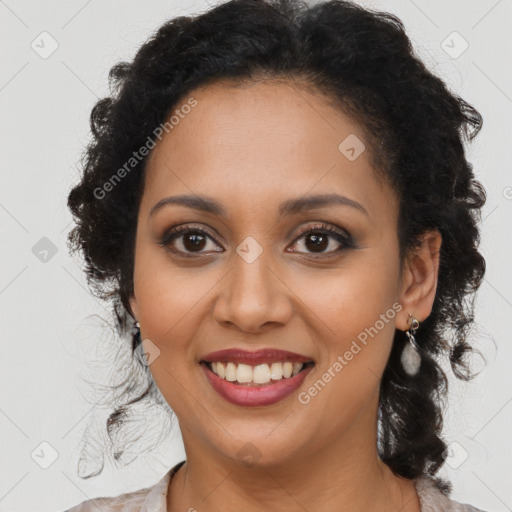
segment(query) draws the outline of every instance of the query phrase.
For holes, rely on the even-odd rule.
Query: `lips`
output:
[[[202,361],[209,363],[216,362],[232,362],[236,364],[242,363],[254,366],[265,363],[280,362],[292,362],[303,363],[314,362],[312,358],[293,352],[276,349],[263,349],[255,351],[248,351],[241,349],[234,348],[221,350],[210,353],[203,357]]]
[[[207,380],[213,389],[224,399],[229,402],[238,406],[266,406],[274,404],[288,397],[297,390],[302,384],[304,380],[313,367],[309,365],[304,369],[294,376],[268,385],[250,386],[237,384],[233,382],[229,382],[221,378],[212,372],[205,363],[201,365]]]
[[[240,406],[259,406],[270,405],[284,399],[298,389],[314,365],[314,360],[301,354],[277,349],[264,349],[256,351],[248,351],[241,349],[224,349],[206,355],[200,362],[207,380],[214,390],[227,401]],[[235,373],[234,367],[239,367]],[[271,376],[268,369],[272,369]]]

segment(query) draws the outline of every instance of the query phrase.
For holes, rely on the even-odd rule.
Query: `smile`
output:
[[[265,363],[253,366],[247,364],[230,362],[219,362],[206,363],[211,371],[224,380],[240,385],[252,386],[257,385],[271,384],[296,375],[307,365],[313,365],[313,361],[306,363],[281,362]]]
[[[285,399],[300,387],[307,375],[315,365],[314,361],[296,353],[272,349],[251,352],[239,349],[228,349],[210,354],[200,361],[200,365],[206,377],[208,382],[219,395],[229,402],[241,406],[259,406],[270,405]]]

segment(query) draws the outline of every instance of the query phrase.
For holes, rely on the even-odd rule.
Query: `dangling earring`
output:
[[[412,377],[417,374],[419,370],[421,362],[421,358],[418,346],[415,340],[414,334],[419,326],[419,322],[409,313],[410,323],[409,329],[405,332],[409,340],[405,345],[401,355],[401,362],[405,372]]]

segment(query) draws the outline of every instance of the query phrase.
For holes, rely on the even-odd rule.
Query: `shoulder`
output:
[[[132,492],[126,493],[113,497],[100,497],[84,501],[72,508],[65,511],[66,512],[166,512],[166,502],[167,490],[170,479],[170,472],[167,472],[159,482],[152,486]]]
[[[434,477],[427,476],[423,476],[414,480],[421,506],[421,512],[437,512],[441,511],[452,512],[486,512],[469,504],[458,502],[450,498],[447,493]]]

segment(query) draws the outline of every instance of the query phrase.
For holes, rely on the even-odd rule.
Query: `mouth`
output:
[[[307,375],[315,365],[315,361],[305,356],[291,352],[279,350],[263,350],[252,352],[236,349],[228,349],[209,354],[200,360],[200,365],[209,383],[218,394],[230,403],[241,406],[255,406],[270,405],[282,400],[290,395],[300,387]]]
[[[313,361],[308,361],[304,363],[288,361],[282,362],[269,362],[256,365],[252,365],[230,361],[208,361],[202,360],[201,364],[207,367],[208,370],[219,378],[239,386],[244,386],[259,387],[271,385],[291,378],[315,365]]]

